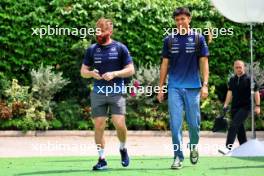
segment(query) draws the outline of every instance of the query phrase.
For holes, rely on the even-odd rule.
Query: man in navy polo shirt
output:
[[[172,134],[172,140],[174,148],[174,160],[171,166],[172,169],[178,169],[182,168],[182,163],[184,159],[182,148],[182,134],[183,112],[185,111],[186,118],[188,126],[190,142],[188,146],[190,150],[190,160],[192,164],[196,164],[198,161],[198,152],[197,145],[199,141],[200,117],[200,95],[204,100],[208,95],[208,84],[209,72],[208,59],[209,53],[207,45],[203,36],[190,29],[189,24],[191,20],[191,14],[187,8],[180,7],[176,9],[173,15],[173,19],[175,20],[177,28],[177,32],[170,35],[165,38],[164,41],[162,56],[162,62],[160,70],[160,84],[159,82],[160,92],[157,97],[160,102],[162,102],[164,98],[163,90],[162,89],[168,73],[169,77],[168,82],[168,102],[170,118],[170,126]],[[203,78],[203,84],[201,84],[200,75],[200,70]]]
[[[100,29],[100,35],[96,35],[97,43],[92,45],[88,48],[83,61],[81,72],[82,77],[87,78],[94,78],[94,85],[93,90],[91,93],[91,100],[92,116],[94,120],[95,134],[95,142],[96,142],[99,155],[99,159],[97,164],[93,166],[93,170],[101,170],[107,168],[107,163],[105,159],[104,146],[105,148],[104,131],[106,124],[106,120],[109,111],[112,117],[112,121],[117,131],[117,135],[120,142],[120,146],[121,162],[122,166],[127,167],[129,164],[129,159],[126,147],[125,147],[127,130],[125,122],[125,112],[126,114],[125,106],[126,106],[124,94],[125,91],[124,78],[132,76],[135,73],[132,59],[126,46],[119,42],[112,40],[111,37],[113,29],[113,25],[111,20],[103,18],[100,18],[96,24],[97,28]]]

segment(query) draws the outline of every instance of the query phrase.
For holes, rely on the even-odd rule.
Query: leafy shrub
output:
[[[159,82],[159,66],[154,65],[150,65],[149,67],[142,66],[137,69],[136,73],[133,77],[132,83],[129,85],[134,88],[130,90],[133,90],[133,92],[128,92],[130,93],[130,97],[128,94],[128,100],[127,98],[128,104],[128,105],[133,104],[138,104],[139,102],[145,104],[149,105],[153,105],[156,100],[156,94],[153,87],[158,86]]]
[[[75,129],[78,127],[77,123],[79,119],[80,121],[82,114],[82,110],[79,104],[74,100],[68,100],[66,101],[62,101],[58,103],[54,109],[54,114],[56,119],[60,121],[62,125],[61,127],[64,129]]]
[[[31,94],[29,92],[29,88],[31,87],[27,86],[23,86],[19,85],[18,80],[14,79],[13,78],[12,83],[8,90],[7,88],[5,91],[5,95],[8,99],[8,100],[10,103],[14,101],[20,101],[25,102],[29,101],[30,97],[31,99]]]
[[[45,67],[41,66],[37,71],[33,70],[31,73],[33,82],[30,90],[30,86],[24,86],[20,85],[16,79],[13,79],[11,84],[8,89],[4,90],[4,94],[7,99],[7,104],[1,104],[0,114],[2,119],[19,118],[23,120],[17,121],[18,123],[16,127],[23,130],[23,131],[39,129],[42,130],[47,130],[49,126],[48,120],[51,120],[53,117],[51,106],[53,104],[51,101],[55,93],[68,83],[68,81],[62,78],[62,73],[54,73],[51,71],[51,67]],[[6,124],[13,125],[12,123],[6,122]]]
[[[214,86],[210,86],[209,89],[209,94],[207,99],[202,101],[201,106],[201,112],[202,120],[208,120],[213,121],[217,116],[221,115],[223,107],[223,105],[218,99],[217,95],[215,91],[215,87]]]
[[[11,119],[12,117],[12,110],[5,104],[7,103],[1,102],[0,103],[0,119],[5,119],[3,120],[7,119]]]
[[[11,106],[12,110],[12,112],[13,118],[17,118],[22,117],[26,115],[26,111],[27,105],[25,102],[17,101],[13,101]]]
[[[31,89],[34,98],[38,99],[42,104],[45,111],[51,113],[50,103],[56,93],[58,92],[66,85],[70,82],[62,77],[62,72],[56,73],[52,71],[52,67],[51,66],[43,67],[42,63],[41,66],[36,70],[32,69],[31,73],[32,85],[32,91]]]
[[[55,93],[56,93],[69,83],[70,82],[66,79],[63,79],[62,74],[62,72],[56,73],[53,72],[51,66],[43,67],[43,65],[42,63],[38,70],[34,70],[34,68],[31,72],[32,86],[32,91],[35,97],[41,100],[45,99],[50,101],[53,97]]]
[[[168,122],[167,103],[159,104],[156,99],[156,95],[153,88],[158,85],[159,77],[159,66],[148,65],[148,67],[140,66],[133,78],[132,83],[133,84],[129,86],[134,86],[135,92],[132,96],[128,94],[127,101],[127,122],[129,129],[136,130],[144,129],[148,130],[152,129],[153,130],[166,130],[169,128]]]
[[[3,72],[0,72],[0,99],[3,98],[4,94],[4,90],[8,89],[9,84],[10,86],[10,81],[9,83],[8,79]]]
[[[55,130],[62,130],[63,129],[63,125],[61,121],[55,118],[54,118],[50,120],[49,123],[50,128],[48,129]]]
[[[93,130],[93,124],[91,120],[80,120],[82,121],[78,121],[77,126],[78,124],[78,128],[76,129],[81,130]]]
[[[254,62],[253,65],[253,72],[254,78],[259,86],[260,86],[264,85],[264,67],[262,66],[261,68],[260,63],[261,62]],[[250,64],[247,63],[246,66],[247,74],[250,75]]]

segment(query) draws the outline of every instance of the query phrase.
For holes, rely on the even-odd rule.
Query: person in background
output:
[[[234,70],[235,76],[231,77],[228,84],[228,90],[225,101],[223,111],[227,111],[229,103],[232,101],[231,108],[231,118],[232,120],[228,132],[226,141],[226,145],[224,148],[217,150],[221,153],[225,155],[231,150],[237,136],[240,146],[247,141],[246,132],[245,128],[244,123],[246,119],[249,115],[251,111],[251,78],[245,72],[245,66],[244,62],[240,60],[236,60],[234,63]],[[257,115],[260,114],[260,96],[258,86],[254,80],[254,90],[255,108],[255,112]]]

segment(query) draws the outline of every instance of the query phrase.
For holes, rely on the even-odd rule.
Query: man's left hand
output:
[[[208,96],[208,87],[207,86],[203,86],[201,89],[200,94],[202,100],[203,98],[203,100],[207,98]]]
[[[257,106],[255,108],[255,112],[258,116],[260,113],[260,108],[261,107]]]
[[[106,79],[104,80],[108,81],[112,80],[115,76],[114,72],[107,72],[102,75],[103,79]]]

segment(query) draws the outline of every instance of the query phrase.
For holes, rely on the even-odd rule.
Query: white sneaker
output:
[[[218,149],[218,152],[224,155],[228,154],[231,150],[225,147],[223,148]]]
[[[171,169],[181,169],[183,166],[182,161],[180,161],[180,160],[177,156],[176,159],[175,158],[171,166]]]

